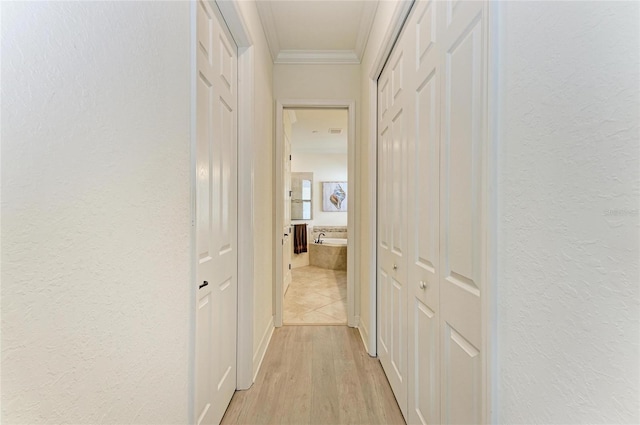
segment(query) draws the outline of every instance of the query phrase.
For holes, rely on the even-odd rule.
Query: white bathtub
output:
[[[347,239],[339,238],[321,238],[322,244],[322,245],[337,246],[346,246],[347,244]]]

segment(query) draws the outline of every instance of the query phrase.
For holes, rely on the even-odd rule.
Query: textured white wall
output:
[[[322,182],[329,181],[347,181],[347,168],[348,156],[344,154],[295,153],[292,153],[292,172],[312,172],[314,181],[312,190],[313,204],[313,219],[303,221],[312,226],[347,226],[347,212],[324,212],[322,209]],[[350,186],[346,192],[350,194]]]
[[[188,349],[190,305],[190,5],[185,2],[58,2],[2,3],[2,205],[2,294],[2,422],[14,424],[59,423],[185,423],[188,418]]]
[[[501,423],[640,423],[639,318],[639,184],[640,48],[638,27],[640,4],[597,2],[501,2],[499,19],[501,98],[498,189],[498,378],[497,421]]]
[[[273,326],[273,266],[274,262],[273,249],[273,236],[274,220],[272,212],[274,207],[273,166],[273,64],[254,1],[239,1],[238,5],[247,25],[254,45],[254,121],[253,126],[254,162],[253,166],[254,220],[254,346],[253,350],[254,374],[257,370]]]

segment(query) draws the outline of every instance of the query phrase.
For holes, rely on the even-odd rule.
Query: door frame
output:
[[[282,259],[282,230],[284,222],[284,196],[283,191],[284,183],[281,162],[283,158],[283,142],[284,138],[283,119],[284,109],[302,109],[306,108],[323,109],[346,109],[348,113],[348,183],[351,188],[349,206],[347,213],[347,228],[348,232],[347,243],[347,326],[352,327],[358,327],[358,320],[356,308],[355,251],[358,245],[358,236],[355,224],[358,207],[358,197],[355,188],[359,187],[359,180],[357,176],[355,156],[356,149],[355,140],[356,135],[355,100],[287,99],[278,99],[276,103],[276,116],[274,166],[275,170],[275,199],[274,240],[275,265],[274,288],[275,327],[283,326],[283,307],[284,301]]]
[[[214,0],[217,5],[238,48],[238,122],[237,135],[238,141],[237,171],[238,184],[237,205],[238,211],[238,295],[236,389],[241,390],[250,388],[254,379],[253,344],[254,324],[254,254],[253,250],[254,230],[254,188],[253,181],[254,159],[253,133],[254,111],[254,43],[248,26],[237,2],[226,0]]]

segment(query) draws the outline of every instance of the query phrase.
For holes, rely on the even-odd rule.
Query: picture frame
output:
[[[322,210],[325,212],[347,212],[348,196],[348,189],[347,182],[342,181],[340,182],[323,182],[322,199]]]

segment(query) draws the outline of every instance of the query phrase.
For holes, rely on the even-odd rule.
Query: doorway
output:
[[[288,195],[290,205],[285,205],[285,226],[291,229],[289,243],[285,242],[283,250],[283,291],[284,295],[283,314],[283,325],[347,325],[347,259],[349,192],[348,169],[348,109],[313,108],[284,110],[284,146],[285,162],[289,159],[290,166],[284,166],[285,204]]]
[[[276,232],[275,321],[276,325],[338,324],[357,326],[355,306],[355,281],[354,276],[356,240],[354,220],[357,203],[355,196],[355,160],[354,103],[350,101],[295,101],[278,101],[276,113]]]

